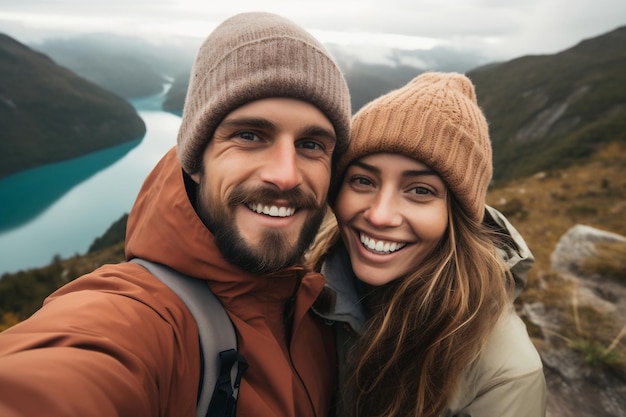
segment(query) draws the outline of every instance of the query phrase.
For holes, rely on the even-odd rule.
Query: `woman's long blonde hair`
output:
[[[512,277],[498,257],[495,248],[499,238],[485,226],[467,216],[450,193],[448,200],[449,219],[447,231],[441,241],[431,254],[409,274],[380,287],[369,287],[365,300],[369,318],[366,330],[356,344],[348,362],[350,376],[342,388],[343,397],[339,405],[342,415],[361,417],[369,416],[386,417],[399,416],[439,417],[457,388],[463,371],[478,358],[492,329],[509,302],[513,284]],[[325,253],[333,247],[340,244],[338,230],[334,216],[328,215],[308,258],[309,266],[319,268]]]

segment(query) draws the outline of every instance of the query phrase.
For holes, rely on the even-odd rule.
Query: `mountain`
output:
[[[70,38],[53,38],[28,46],[49,56],[59,64],[100,86],[126,99],[145,97],[162,92],[164,84],[169,83],[172,76],[184,71],[191,67],[199,42],[185,39],[167,44],[154,44],[138,38],[111,34],[100,34],[96,33]]]
[[[409,51],[386,48],[353,49],[344,45],[328,44],[329,49],[344,72],[352,95],[352,107],[355,112],[369,101],[390,90],[401,86],[420,73],[428,70],[465,72],[475,82],[479,101],[489,121],[494,151],[495,182],[569,165],[589,157],[602,142],[624,139],[626,128],[626,110],[623,104],[626,93],[626,28],[622,27],[603,35],[585,41],[567,50],[553,55],[527,56],[502,63],[485,64],[485,59],[477,54],[439,47],[428,50]],[[128,98],[134,98],[161,90],[164,82],[173,82],[163,103],[163,109],[178,115],[182,113],[190,69],[199,41],[192,40],[164,45],[151,44],[135,38],[125,38],[108,35],[89,35],[81,38],[49,40],[32,46],[95,83]]]
[[[140,98],[161,92],[164,84],[173,83],[162,106],[165,111],[181,115],[191,67],[202,39],[192,38],[171,38],[168,43],[153,43],[134,37],[95,33],[78,37],[49,39],[28,46],[49,56],[61,65],[102,87],[128,99]],[[353,111],[357,110],[369,101],[392,88],[398,87],[418,74],[428,69],[443,71],[467,71],[485,63],[487,59],[477,54],[446,47],[438,47],[428,50],[404,50],[387,47],[363,47],[333,44],[327,44],[329,49],[346,75],[348,84],[353,94]]]
[[[490,131],[494,152],[494,180],[499,181],[527,176],[538,172],[567,166],[587,159],[600,147],[612,141],[626,141],[626,41],[626,27],[622,27],[606,34],[583,41],[571,48],[553,55],[526,56],[503,63],[491,65],[473,70],[467,74],[475,84],[479,103],[483,109],[490,124]]]
[[[2,134],[0,142],[0,178],[25,169],[75,157],[123,143],[142,138],[146,131],[145,124],[131,105],[124,99],[78,76],[69,70],[59,66],[47,56],[31,49],[8,36],[0,34],[0,130]]]
[[[502,63],[493,63],[477,67],[469,66],[480,61],[480,57],[439,48],[429,51],[401,51],[390,49],[387,53],[387,63],[366,63],[345,48],[333,45],[330,49],[344,73],[351,92],[353,113],[371,100],[403,84],[426,70],[465,72],[475,84],[479,103],[489,121],[494,157],[494,183],[531,175],[541,171],[564,167],[587,160],[600,146],[615,141],[626,141],[626,27],[620,27],[608,33],[583,41],[571,48],[556,54],[537,56],[526,56]],[[181,115],[189,74],[186,72],[176,79],[166,98],[163,109]]]
[[[357,111],[368,102],[389,91],[399,87],[426,70],[449,71],[464,72],[484,63],[485,59],[480,56],[467,52],[460,52],[453,49],[440,47],[429,50],[403,50],[392,48],[373,48],[376,52],[368,51],[376,56],[369,59],[363,59],[358,55],[364,51],[343,45],[329,44],[328,48],[344,74],[351,93],[352,109],[353,113]],[[191,65],[185,71],[178,73],[163,105],[163,109],[174,114],[182,114],[188,83]]]

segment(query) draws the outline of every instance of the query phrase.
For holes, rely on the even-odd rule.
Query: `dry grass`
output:
[[[591,274],[598,274],[605,277],[614,278],[620,281],[621,283],[626,284],[626,242],[599,242],[595,244],[596,256],[584,261],[581,266],[584,271]]]
[[[593,162],[567,169],[537,174],[530,178],[512,181],[504,186],[489,191],[488,203],[504,213],[524,237],[536,259],[535,267],[530,271],[528,287],[519,297],[518,303],[539,301],[552,308],[556,308],[568,313],[571,319],[562,335],[571,341],[570,346],[580,352],[588,363],[623,364],[626,357],[626,349],[622,341],[625,325],[609,315],[603,315],[592,309],[577,305],[576,288],[551,270],[550,257],[560,237],[578,223],[626,236],[626,160],[626,144],[614,143],[599,151]],[[588,263],[587,267],[596,272],[619,279],[626,284],[626,245],[597,245],[598,258]]]
[[[530,178],[512,181],[503,187],[490,190],[488,197],[488,203],[505,214],[524,237],[536,259],[536,263],[529,277],[529,283],[531,287],[536,284],[536,277],[541,273],[546,274],[550,272],[550,256],[561,236],[576,224],[583,224],[626,236],[626,174],[626,144],[614,143],[599,152],[594,161],[588,164],[549,173],[540,173]]]

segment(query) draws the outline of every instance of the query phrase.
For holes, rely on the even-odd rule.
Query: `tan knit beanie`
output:
[[[398,153],[417,159],[436,171],[442,178],[467,214],[478,221],[482,221],[487,189],[492,176],[492,152],[486,119],[478,106],[474,86],[468,78],[462,74],[429,72],[415,78],[403,87],[380,97],[364,106],[352,119],[351,138],[348,150],[339,160],[334,183],[339,184],[347,167],[352,161],[369,154],[383,152]]]
[[[179,132],[177,150],[184,170],[190,175],[200,171],[202,155],[217,126],[229,112],[247,103],[258,99],[274,97],[286,97],[304,100],[316,106],[327,116],[334,126],[337,137],[337,145],[334,155],[335,160],[345,149],[348,141],[351,110],[348,88],[341,71],[329,53],[320,42],[303,29],[288,19],[269,13],[252,12],[235,15],[223,22],[209,35],[200,48],[192,69]]]

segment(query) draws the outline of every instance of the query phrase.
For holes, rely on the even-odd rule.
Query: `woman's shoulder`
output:
[[[458,387],[455,395],[448,404],[448,415],[455,415],[460,410],[465,410],[465,415],[498,416],[535,416],[542,415],[545,408],[545,381],[541,359],[527,332],[526,326],[512,307],[503,313],[492,332],[482,353],[475,363],[467,369]]]
[[[491,380],[502,378],[516,378],[543,370],[543,366],[540,356],[529,335],[525,324],[512,307],[504,311],[491,333],[484,349],[473,369],[476,378]]]

